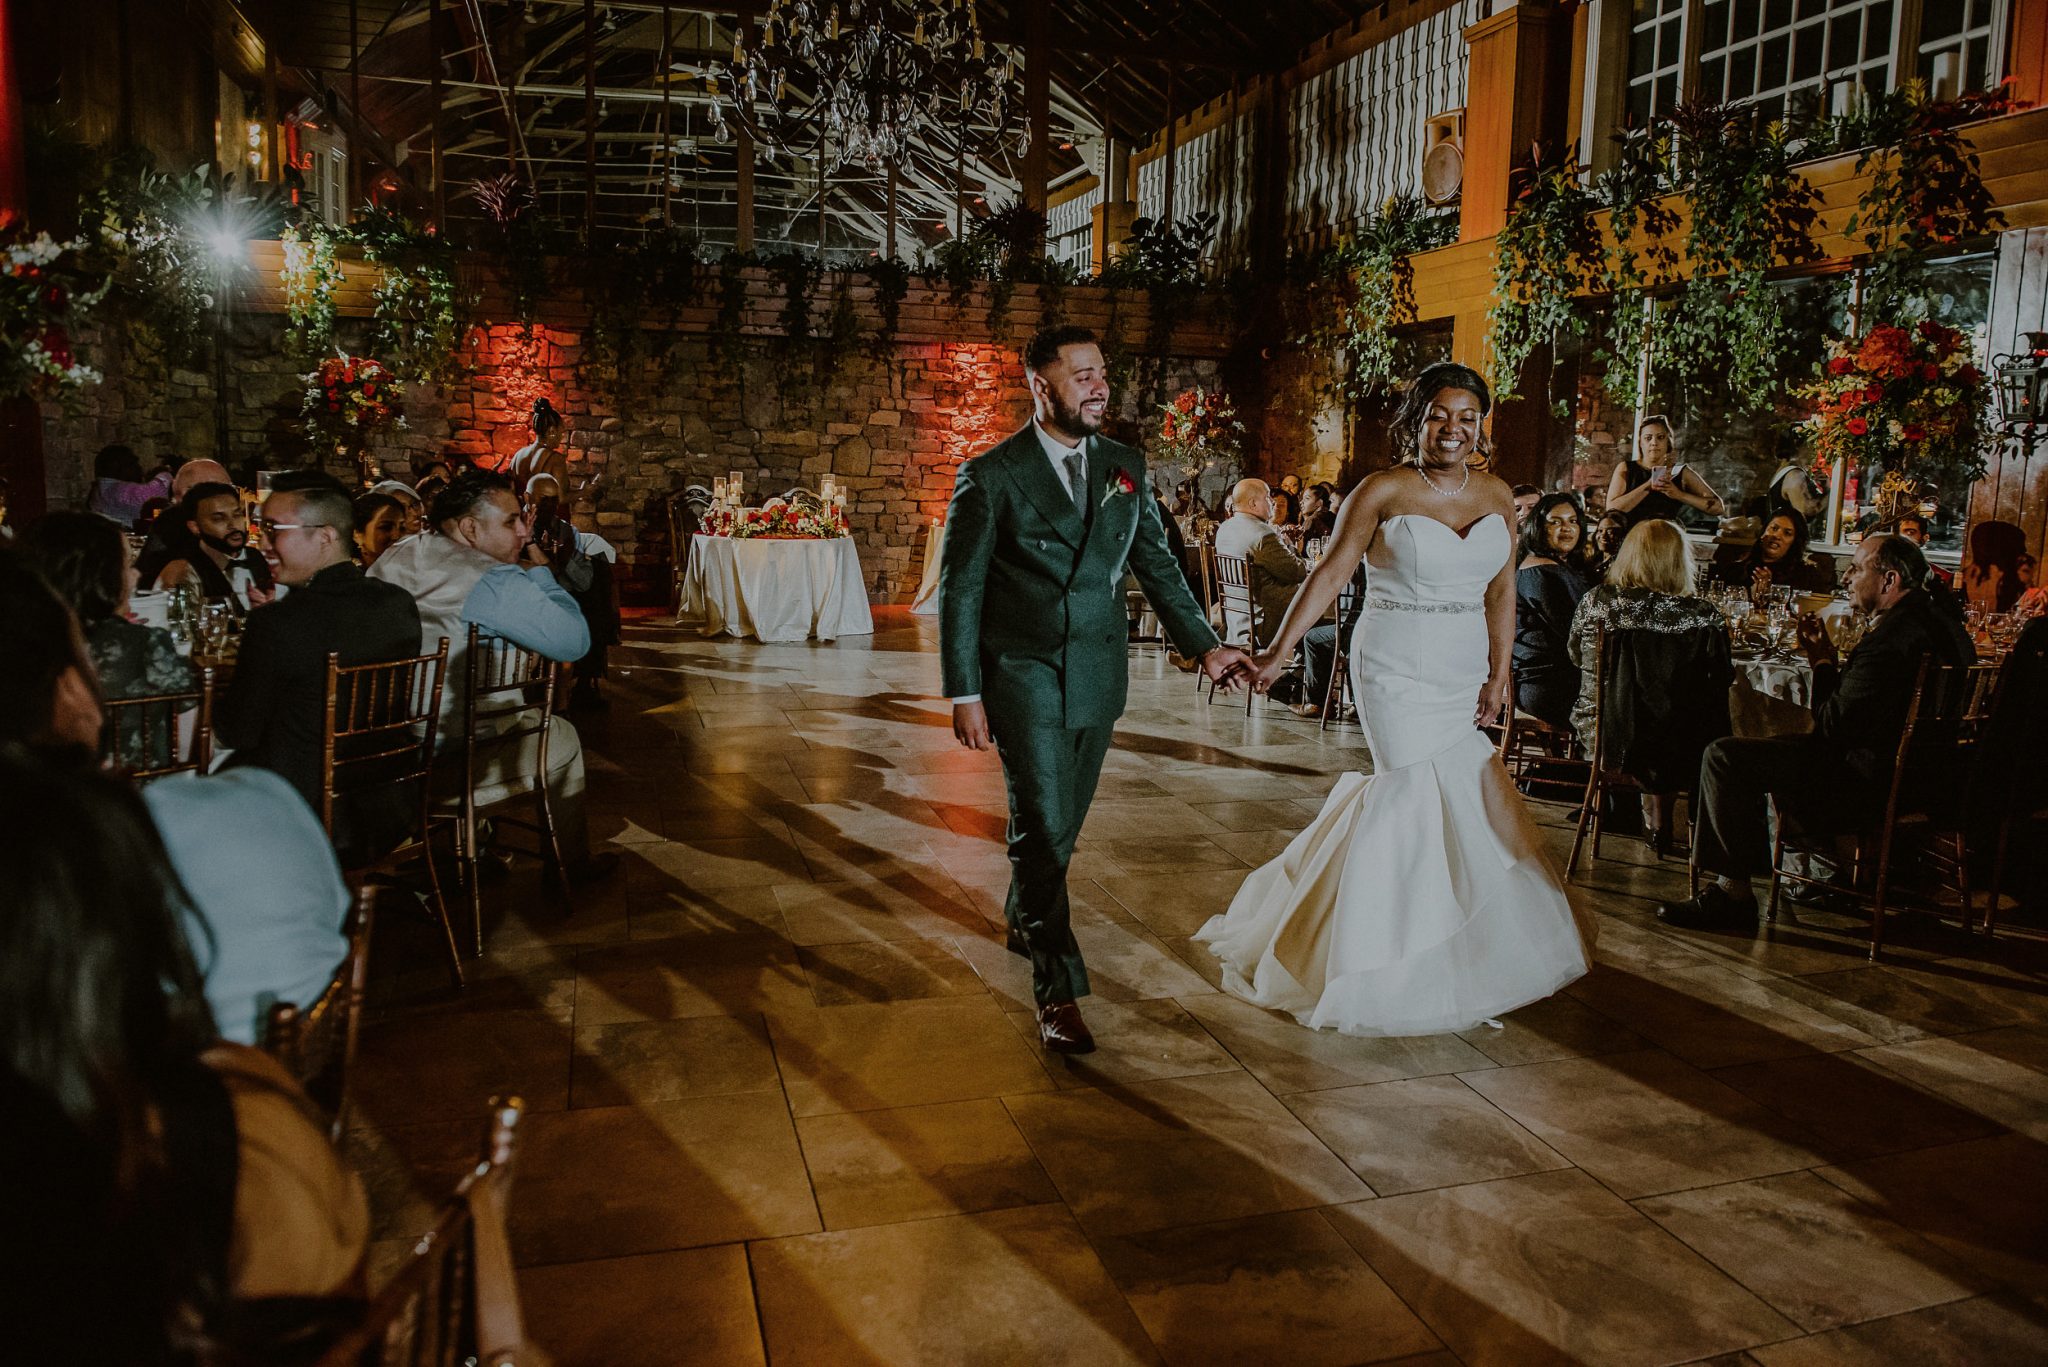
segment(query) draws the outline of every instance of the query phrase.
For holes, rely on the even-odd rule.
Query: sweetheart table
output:
[[[702,635],[750,636],[764,642],[829,641],[842,636],[872,634],[873,626],[863,572],[851,538],[812,539],[734,538],[701,534],[692,539],[683,588],[683,615],[700,617]]]

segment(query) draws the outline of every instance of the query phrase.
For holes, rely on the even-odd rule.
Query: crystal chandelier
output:
[[[840,166],[860,162],[872,170],[902,158],[918,134],[937,129],[972,146],[991,147],[1003,137],[1014,115],[1015,63],[983,41],[973,0],[775,0],[749,42],[743,29],[736,37],[731,59],[706,74],[717,101],[712,108],[713,136],[730,143],[735,126],[776,149]]]

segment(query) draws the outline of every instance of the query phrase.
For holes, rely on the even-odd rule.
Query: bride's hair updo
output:
[[[537,438],[544,440],[564,425],[564,419],[547,398],[541,397],[534,400],[530,420],[530,425]]]
[[[1438,394],[1448,389],[1464,390],[1477,396],[1482,419],[1490,413],[1492,402],[1490,390],[1485,381],[1475,370],[1462,364],[1443,362],[1426,367],[1409,385],[1390,423],[1396,461],[1412,463],[1417,460],[1417,447],[1430,409]],[[1477,455],[1490,455],[1490,447],[1482,434],[1477,444]]]

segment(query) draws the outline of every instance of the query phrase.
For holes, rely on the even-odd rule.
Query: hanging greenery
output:
[[[1601,366],[1604,388],[1613,402],[1627,409],[1641,408],[1639,358],[1655,343],[1655,291],[1669,284],[1677,275],[1678,257],[1672,238],[1680,219],[1668,198],[1672,171],[1672,139],[1667,129],[1655,128],[1637,136],[1618,134],[1615,164],[1597,178],[1594,191],[1609,213],[1601,286],[1610,295],[1602,343],[1594,353]]]
[[[335,324],[335,292],[343,278],[333,236],[325,225],[314,219],[302,225],[288,224],[282,234],[283,263],[281,277],[287,313],[286,352],[294,360],[305,362],[332,349]]]
[[[1379,212],[1322,257],[1308,286],[1327,301],[1312,314],[1317,324],[1295,341],[1344,358],[1336,387],[1346,399],[1357,400],[1382,391],[1396,380],[1402,368],[1395,329],[1415,320],[1412,253],[1445,245],[1456,237],[1456,215],[1431,211],[1419,196],[1398,196],[1388,199]]]
[[[668,369],[677,353],[675,347],[682,311],[697,302],[701,291],[699,242],[695,235],[676,228],[650,230],[624,256],[584,257],[584,288],[590,311],[590,324],[585,343],[585,362],[599,378],[609,381],[616,379],[644,354]],[[644,325],[651,320],[658,325],[650,330]]]
[[[1813,260],[1819,254],[1813,240],[1820,195],[1795,167],[1793,143],[1782,122],[1763,123],[1754,107],[1695,103],[1674,110],[1668,122],[1675,140],[1674,177],[1690,211],[1685,250],[1691,272],[1673,306],[1658,322],[1659,351],[1682,358],[1694,374],[1716,374],[1738,408],[1763,409],[1782,397],[1793,337],[1785,298],[1769,285],[1769,272],[1777,266]]]
[[[463,314],[468,304],[457,287],[452,248],[435,234],[394,211],[371,209],[356,223],[352,235],[369,261],[384,268],[382,277],[373,290],[373,317],[368,349],[384,357],[392,373],[403,382],[438,382],[449,373],[464,332]]]
[[[892,351],[899,326],[901,305],[908,292],[910,270],[904,263],[893,258],[876,257],[860,268],[872,285],[879,324],[870,341],[870,352],[877,357],[886,357]]]
[[[1181,220],[1134,219],[1129,237],[1105,265],[1096,282],[1112,288],[1144,288],[1151,309],[1145,350],[1153,357],[1164,356],[1175,328],[1189,313],[1191,305],[1202,290],[1202,264],[1214,240],[1220,221],[1215,212],[1202,211]]]
[[[1864,272],[1866,317],[1890,318],[1925,288],[1930,258],[2004,227],[2004,220],[1982,180],[1979,159],[1961,137],[1961,124],[2011,111],[2013,101],[2005,91],[1941,104],[1931,100],[1923,83],[1915,80],[1873,102],[1864,126],[1870,140],[1856,162],[1857,173],[1871,178],[1844,230],[1871,251]]]
[[[712,354],[717,369],[729,378],[737,379],[740,375],[744,354],[743,326],[747,297],[747,283],[744,271],[754,260],[750,254],[731,252],[720,259],[718,270],[719,284],[718,307],[714,320],[712,336]]]
[[[1591,215],[1599,206],[1597,196],[1583,184],[1575,152],[1568,151],[1562,159],[1535,168],[1511,205],[1506,222],[1495,239],[1494,303],[1487,316],[1491,379],[1497,399],[1516,398],[1515,387],[1530,356],[1561,334],[1585,335],[1589,316],[1577,296],[1605,282],[1605,254]]]

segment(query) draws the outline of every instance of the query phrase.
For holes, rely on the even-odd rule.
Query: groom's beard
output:
[[[1049,395],[1052,411],[1049,425],[1060,433],[1078,442],[1100,431],[1103,419],[1088,417],[1082,408],[1068,407],[1057,393]]]

